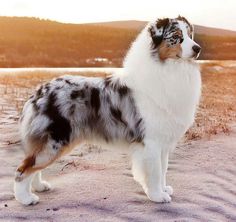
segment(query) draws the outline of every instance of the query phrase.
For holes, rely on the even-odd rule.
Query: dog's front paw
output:
[[[40,183],[34,184],[33,185],[35,191],[38,192],[42,192],[46,191],[51,190],[51,185],[46,181],[41,181]]]
[[[171,198],[167,192],[149,192],[147,195],[150,200],[154,202],[161,203],[166,203],[171,202]]]
[[[164,192],[168,193],[170,195],[174,194],[173,193],[173,188],[170,186],[165,186],[163,190],[164,190]]]

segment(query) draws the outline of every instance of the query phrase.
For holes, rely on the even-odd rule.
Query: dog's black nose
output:
[[[201,51],[201,47],[197,45],[194,45],[192,48],[195,53],[197,54]]]

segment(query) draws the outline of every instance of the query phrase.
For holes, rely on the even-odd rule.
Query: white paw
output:
[[[36,195],[32,193],[28,194],[27,193],[27,197],[26,194],[23,198],[23,196],[19,197],[16,196],[16,200],[17,200],[21,203],[25,205],[34,205],[38,203],[39,201],[39,197]]]
[[[173,188],[170,186],[165,186],[164,191],[165,192],[169,194],[170,195],[174,194],[173,193]]]
[[[166,203],[171,202],[171,198],[168,193],[164,192],[151,192],[150,194],[150,191],[147,195],[150,200],[154,202],[161,203]]]
[[[46,181],[41,181],[40,183],[34,184],[33,185],[34,190],[37,192],[42,192],[47,191],[51,189],[51,185]]]

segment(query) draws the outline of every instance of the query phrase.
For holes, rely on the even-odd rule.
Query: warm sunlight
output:
[[[0,222],[45,221],[67,222],[76,221],[82,222],[99,221],[119,222],[128,221],[142,222],[199,221],[236,221],[235,199],[236,171],[236,25],[236,0],[57,0],[0,0]]]
[[[82,23],[119,20],[145,20],[147,21],[157,17],[164,17],[162,16],[174,17],[180,14],[189,18],[193,23],[201,25],[227,29],[236,30],[236,12],[235,14],[236,6],[236,2],[233,0],[223,0],[225,1],[217,0],[197,0],[199,1],[191,0],[167,1],[154,0],[136,1],[118,0],[120,1],[104,0],[97,1],[91,0],[82,1],[80,0],[31,0],[1,0],[0,7],[0,16],[30,16],[44,18],[70,23]]]

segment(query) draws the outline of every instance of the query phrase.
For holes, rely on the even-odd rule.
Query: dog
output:
[[[42,179],[41,170],[47,167],[64,154],[68,152],[76,145],[89,141],[100,140],[112,145],[119,142],[127,143],[132,151],[132,172],[135,180],[139,182],[147,196],[152,201],[160,203],[170,202],[173,191],[172,187],[167,185],[166,180],[169,154],[175,147],[177,143],[193,123],[201,92],[201,77],[199,68],[195,61],[199,55],[201,48],[193,39],[193,26],[182,16],[173,19],[164,18],[148,23],[131,46],[124,60],[122,73],[114,73],[110,76],[101,78],[74,76],[64,76],[54,79],[50,82],[43,85],[29,99],[24,106],[20,122],[20,131],[25,154],[25,158],[16,171],[14,186],[14,192],[16,200],[25,205],[35,204],[39,202],[39,197],[32,193],[32,187],[36,192],[46,191],[51,188],[50,184]]]

